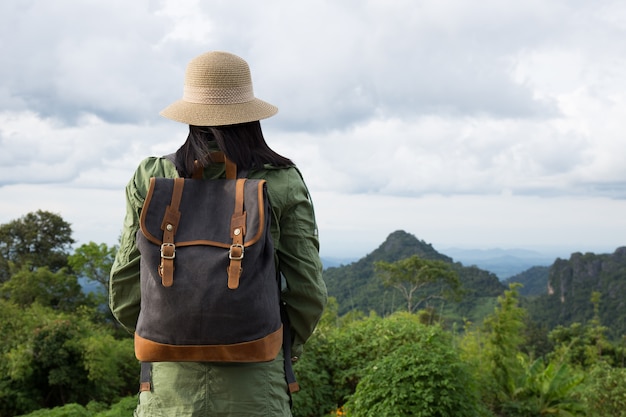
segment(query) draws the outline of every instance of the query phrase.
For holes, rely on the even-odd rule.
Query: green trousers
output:
[[[139,403],[133,415],[139,417],[232,416],[253,417],[257,416],[286,417],[292,416],[290,409],[290,399],[284,372],[283,356],[282,352],[274,361],[261,363],[243,364],[226,364],[187,362],[161,362],[152,364],[152,387],[150,391],[140,392]]]

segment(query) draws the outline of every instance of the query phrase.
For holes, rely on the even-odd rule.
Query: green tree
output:
[[[522,355],[520,347],[524,341],[524,320],[526,313],[524,309],[519,306],[519,284],[511,284],[510,289],[505,291],[504,295],[498,298],[499,304],[494,314],[486,318],[484,324],[488,337],[488,345],[487,356],[493,363],[492,373],[496,384],[499,390],[496,394],[500,401],[513,396],[516,389],[516,383],[524,373],[523,363],[520,359]]]
[[[89,242],[78,247],[68,258],[68,263],[72,270],[78,277],[86,279],[91,282],[96,283],[97,288],[89,287],[82,290],[87,291],[90,301],[99,306],[95,319],[104,324],[113,325],[120,336],[126,336],[127,332],[119,324],[114,318],[108,306],[108,287],[109,275],[118,249],[117,245],[109,246],[104,243]]]
[[[39,210],[33,213],[29,213],[19,219],[0,225],[0,283],[9,279],[12,269],[19,270],[25,265],[32,270],[44,266],[55,272],[66,266],[69,249],[74,242],[70,224],[64,221],[59,215],[46,211]]]
[[[470,348],[481,357],[468,360],[478,372],[484,403],[495,413],[509,417],[532,417],[542,415],[575,416],[584,415],[583,402],[577,397],[577,390],[583,379],[583,375],[572,368],[565,361],[553,360],[547,363],[541,358],[533,361],[521,348],[525,341],[524,335],[526,312],[519,304],[518,284],[511,284],[510,288],[499,300],[499,304],[494,313],[486,319],[480,332],[469,332],[463,336],[466,342],[462,344],[465,349]]]
[[[326,336],[317,331],[307,343],[305,354],[294,365],[294,371],[297,377],[298,382],[301,387],[301,391],[293,394],[293,408],[292,412],[294,417],[315,417],[323,415],[334,407],[335,403],[332,382],[330,372],[332,365],[329,347]]]
[[[505,414],[514,417],[559,416],[586,416],[587,409],[578,396],[578,388],[584,379],[584,374],[571,368],[567,363],[547,362],[540,358],[524,366],[525,372],[517,382],[513,395],[505,400],[502,405]]]
[[[447,299],[459,296],[461,292],[461,285],[458,275],[449,263],[439,260],[428,260],[415,255],[392,263],[381,261],[375,262],[375,268],[385,285],[396,288],[406,300],[408,312],[412,312],[423,303],[433,299]],[[421,297],[417,301],[413,299],[417,296]]]
[[[330,369],[334,366],[332,361],[333,353],[328,342],[337,328],[338,320],[338,305],[336,299],[330,297],[321,319],[314,333],[305,346],[305,353],[294,365],[294,370],[302,390],[293,396],[293,417],[314,417],[323,415],[335,405]]]
[[[0,345],[0,415],[5,416],[15,415],[33,410],[41,407],[41,400],[36,389],[26,381],[32,371],[29,361],[25,359],[30,347],[29,339],[32,337],[32,333],[38,322],[45,320],[50,310],[37,305],[28,308],[24,308],[4,299],[0,298],[0,333],[3,339]]]
[[[136,390],[136,377],[139,371],[137,362],[134,358],[132,339],[115,339],[110,328],[91,322],[91,311],[85,307],[70,313],[52,309],[36,303],[23,307],[9,301],[0,299],[0,332],[5,338],[0,346],[0,415],[18,415],[45,407],[53,407],[71,403],[85,404],[91,400],[109,403],[119,397],[129,395]]]
[[[98,244],[94,242],[89,242],[88,244],[84,244],[77,248],[68,258],[68,262],[73,271],[79,276],[83,276],[90,280],[100,283],[106,291],[108,284],[109,274],[114,261],[117,250],[117,245],[110,247],[104,243]]]
[[[395,351],[406,345],[417,344],[427,349],[429,340],[434,337],[439,338],[444,331],[438,326],[424,326],[417,315],[406,312],[398,312],[384,318],[373,313],[368,317],[347,321],[339,320],[339,327],[327,335],[325,342],[327,346],[324,352],[328,366],[327,370],[333,385],[334,406],[326,412],[342,407],[354,393],[363,379],[370,374],[374,365],[384,358],[393,355]]]
[[[558,326],[551,331],[548,336],[555,348],[548,356],[566,361],[571,364],[587,367],[591,367],[600,362],[605,362],[612,363],[618,354],[616,347],[607,339],[606,335],[608,328],[602,325],[599,314],[599,308],[601,296],[599,292],[592,292],[591,301],[594,307],[594,314],[592,319],[588,322],[584,324],[578,323],[574,323],[567,327],[563,326]]]
[[[448,416],[465,417],[473,417],[480,414],[474,386],[469,373],[453,347],[450,335],[437,326],[419,326],[420,338],[412,340],[408,340],[394,351],[369,365],[365,375],[358,385],[355,393],[346,405],[347,415],[363,417],[407,416],[438,417]]]
[[[86,303],[88,299],[83,292],[75,276],[67,273],[64,268],[55,272],[50,271],[48,267],[41,267],[33,271],[24,265],[21,270],[13,274],[9,280],[0,285],[0,297],[11,301],[22,307],[28,306],[34,303],[66,311],[72,311],[81,305]]]
[[[614,368],[606,363],[599,363],[592,366],[585,381],[585,385],[580,394],[585,401],[588,412],[587,417],[626,417],[626,386],[623,381],[626,381],[626,368]]]

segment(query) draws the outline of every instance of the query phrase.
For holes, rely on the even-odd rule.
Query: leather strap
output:
[[[291,393],[298,392],[300,388],[295,376],[292,363],[299,359],[292,356],[291,346],[292,342],[291,327],[286,308],[286,303],[281,301],[281,320],[283,324],[283,350],[285,374],[287,380],[291,401]]]
[[[229,179],[236,179],[237,177],[237,168],[236,164],[229,159],[225,156],[224,155],[225,164],[226,178]]]
[[[237,167],[235,163],[226,157],[224,153],[220,151],[215,152],[211,152],[210,155],[211,160],[215,162],[223,162],[225,165],[226,179],[237,179]]]
[[[216,162],[225,163],[226,177],[228,179],[237,179],[237,167],[235,163],[226,157],[222,151],[216,151],[209,154],[211,161]],[[194,163],[194,171],[192,174],[192,179],[203,179],[203,174],[204,166],[200,165],[197,160]],[[169,161],[176,166],[176,162],[175,153],[174,153],[163,156]]]
[[[151,380],[152,362],[141,362],[140,385],[139,392],[151,391]]]
[[[244,209],[244,189],[246,178],[236,180],[235,197],[235,205],[233,214],[231,218],[230,233],[231,231],[232,244],[229,251],[229,256],[230,262],[227,270],[228,274],[228,289],[236,289],[239,285],[239,281],[242,271],[242,262],[244,255],[244,237],[246,233],[246,219],[247,215]]]
[[[167,206],[160,229],[163,230],[163,241],[161,247],[161,262],[159,268],[159,274],[162,279],[162,286],[169,287],[173,285],[174,264],[175,254],[175,236],[180,219],[181,214],[179,210],[184,184],[184,179],[177,177],[174,181],[171,203]]]
[[[199,163],[196,159],[194,162],[194,171],[192,175],[192,178],[195,179],[202,179],[203,177],[203,173],[204,167],[201,165]]]
[[[173,281],[175,250],[175,243],[174,238],[180,219],[180,213],[179,208],[185,179],[175,178],[171,203],[166,209],[161,228],[163,232],[163,242],[161,246],[161,263],[159,269],[159,273],[162,279],[162,285],[166,287],[173,285]],[[244,239],[246,232],[246,213],[243,206],[245,178],[237,180],[236,185],[235,205],[230,227],[232,242],[229,252],[229,265],[227,269],[228,277],[228,288],[235,289],[239,287],[239,281],[242,271],[242,262],[244,255]],[[226,179],[237,179],[237,165],[225,156],[224,152],[213,152],[209,155],[212,161],[225,163]],[[202,179],[203,167],[196,162],[192,179]]]

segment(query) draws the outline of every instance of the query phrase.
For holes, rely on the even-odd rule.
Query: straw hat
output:
[[[238,56],[224,52],[209,52],[192,59],[186,68],[183,97],[160,112],[162,116],[181,123],[200,126],[217,126],[237,124],[264,119],[272,116],[278,112],[277,107],[254,97],[252,82],[248,64]]]

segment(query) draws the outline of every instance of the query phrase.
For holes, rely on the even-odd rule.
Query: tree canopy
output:
[[[109,278],[109,273],[113,264],[117,250],[117,246],[108,247],[105,243],[98,244],[94,242],[90,242],[87,244],[82,245],[75,250],[73,254],[69,256],[68,263],[75,273],[79,275],[102,284],[106,290]]]
[[[72,237],[71,225],[59,215],[48,211],[39,210],[27,214],[19,219],[0,225],[0,283],[8,280],[12,272],[20,269],[25,266],[31,270],[45,266],[52,272],[56,272],[67,265],[68,252],[75,241]]]
[[[429,260],[415,255],[391,263],[383,261],[375,262],[375,268],[386,286],[391,286],[399,290],[407,303],[407,312],[413,312],[423,303],[433,299],[446,299],[454,297],[460,294],[461,284],[457,273],[450,264],[440,260]]]
[[[34,271],[30,271],[26,266],[19,271],[13,274],[10,279],[0,285],[0,297],[8,300],[22,307],[26,307],[34,303],[60,310],[69,311],[74,310],[87,301],[87,296],[83,293],[82,289],[75,276],[67,273],[65,269],[53,272],[46,267],[41,267]]]

